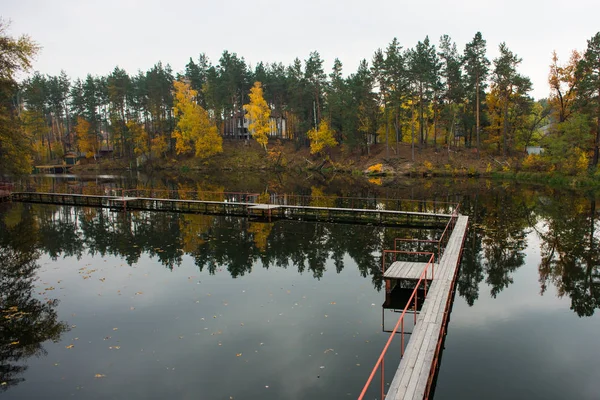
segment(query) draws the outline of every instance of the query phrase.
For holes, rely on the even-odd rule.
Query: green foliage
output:
[[[24,35],[18,38],[10,37],[7,31],[8,25],[0,18],[0,172],[21,173],[31,172],[31,142],[24,134],[17,113],[14,100],[17,94],[16,74],[23,71],[27,71],[31,66],[31,61],[39,49],[38,45],[28,37]]]

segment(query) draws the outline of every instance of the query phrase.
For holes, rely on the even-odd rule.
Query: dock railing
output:
[[[319,196],[291,194],[237,192],[190,190],[186,188],[179,189],[159,188],[130,188],[110,186],[74,184],[60,185],[34,185],[30,183],[22,183],[14,186],[12,192],[27,192],[90,195],[96,196],[119,197],[140,197],[157,199],[184,200],[219,201],[246,203],[259,203],[286,206],[319,207],[350,209],[361,209],[385,211],[400,211],[449,215],[457,210],[457,203],[448,201],[382,198],[373,197]]]
[[[397,238],[394,239],[394,250],[398,250],[398,243],[413,243],[418,245],[422,243],[432,245],[434,251],[435,249],[437,254],[437,259],[438,265],[442,257],[450,236],[455,225],[457,220],[460,207],[460,202],[453,211],[451,216],[443,232],[438,239],[434,240],[430,239]],[[422,251],[422,249],[418,248],[417,251]]]
[[[385,356],[393,340],[396,336],[396,333],[400,333],[401,339],[401,347],[400,352],[401,358],[404,354],[404,345],[405,341],[404,336],[404,321],[405,317],[409,312],[409,307],[413,306],[412,308],[412,312],[414,316],[414,321],[416,321],[416,317],[418,305],[418,300],[417,292],[423,282],[424,285],[425,297],[427,292],[427,271],[431,268],[433,272],[435,255],[433,253],[429,253],[430,257],[425,268],[421,274],[419,279],[396,324],[377,361],[358,398],[359,400],[363,399],[373,380],[379,368],[381,378],[380,382],[381,388],[381,399],[385,399]],[[395,252],[392,250],[386,250],[383,252]]]

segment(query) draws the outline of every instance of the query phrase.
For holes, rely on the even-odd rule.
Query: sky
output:
[[[13,36],[27,34],[43,47],[34,63],[34,69],[44,74],[57,75],[64,69],[71,78],[84,78],[87,74],[106,75],[118,65],[131,74],[147,70],[159,61],[170,64],[174,72],[182,72],[190,57],[197,61],[199,53],[205,53],[215,65],[224,50],[236,53],[254,67],[259,61],[289,64],[297,57],[305,61],[311,51],[318,51],[325,62],[325,69],[328,74],[336,57],[342,61],[345,75],[354,73],[361,59],[370,60],[377,49],[386,47],[395,36],[404,48],[411,48],[428,36],[436,46],[441,35],[448,34],[461,52],[478,30],[487,41],[488,57],[492,61],[498,54],[498,46],[502,41],[523,60],[518,71],[533,81],[532,96],[537,99],[549,96],[547,80],[552,51],[556,50],[560,60],[567,61],[572,50],[585,50],[588,40],[599,31],[600,0],[573,0],[569,2],[553,0],[455,1],[441,0],[417,1],[395,0],[346,1],[308,0],[294,2],[282,0],[187,0],[169,1],[147,0],[0,0],[0,16],[12,22],[8,32]]]

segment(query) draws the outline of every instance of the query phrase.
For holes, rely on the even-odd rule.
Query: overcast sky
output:
[[[131,73],[148,69],[159,60],[170,64],[175,72],[181,72],[191,56],[195,59],[203,52],[216,64],[224,49],[236,53],[253,66],[259,61],[291,63],[295,57],[305,60],[310,51],[317,50],[325,61],[328,74],[336,56],[343,62],[345,75],[354,72],[361,58],[370,59],[377,48],[384,48],[396,36],[404,48],[410,48],[427,35],[437,45],[442,34],[448,34],[457,43],[460,53],[478,30],[487,41],[489,60],[496,57],[499,43],[506,42],[509,48],[523,59],[520,72],[530,77],[534,85],[533,97],[548,97],[547,75],[552,51],[556,50],[560,59],[567,60],[572,49],[585,50],[588,40],[600,29],[600,0],[544,1],[517,0],[491,1],[480,0],[386,1],[382,0],[356,1],[307,0],[295,2],[280,0],[196,0],[161,1],[155,0],[0,0],[2,18],[13,21],[9,31],[11,35],[28,34],[43,47],[34,64],[34,69],[47,74],[58,74],[62,68],[72,77],[83,77],[87,74],[105,75],[117,65]]]

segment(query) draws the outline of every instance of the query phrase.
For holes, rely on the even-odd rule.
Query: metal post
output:
[[[414,323],[416,326],[416,322],[417,316],[416,318],[417,307],[418,289],[418,285],[417,283],[417,287],[415,291],[414,314]]]
[[[401,323],[401,355],[403,358],[404,352],[404,319],[402,316]]]
[[[384,399],[384,382],[385,378],[384,371],[384,358],[382,358],[381,365],[381,399]]]

